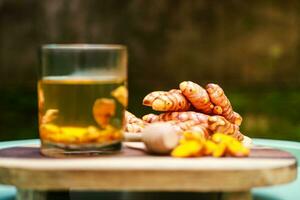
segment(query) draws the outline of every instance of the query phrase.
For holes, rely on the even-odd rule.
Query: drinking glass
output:
[[[42,46],[40,53],[41,63],[39,67],[38,92],[39,128],[39,133],[41,141],[41,153],[47,156],[56,157],[110,153],[116,152],[121,149],[122,131],[122,126],[124,111],[127,105],[127,89],[126,85],[127,77],[127,50],[125,46],[119,45],[66,44],[50,44]]]

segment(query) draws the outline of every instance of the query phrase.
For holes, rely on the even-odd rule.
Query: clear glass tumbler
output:
[[[57,157],[111,153],[121,150],[122,130],[122,125],[125,107],[127,106],[127,90],[126,86],[127,76],[127,50],[125,46],[119,45],[107,45],[71,44],[69,45],[51,44],[42,46],[41,51],[41,64],[39,68],[38,95],[39,119],[39,131],[41,142],[41,153],[48,156]]]

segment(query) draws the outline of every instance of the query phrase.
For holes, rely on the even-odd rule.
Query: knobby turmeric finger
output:
[[[207,127],[206,127],[202,124],[198,124],[193,126],[188,130],[195,132],[197,132],[202,135],[203,138],[208,139],[209,139],[211,134]]]
[[[139,125],[134,123],[130,124],[129,123],[125,125],[125,131],[133,133],[137,133],[142,131],[144,127],[144,126]]]
[[[243,140],[243,134],[241,134],[239,130],[239,126],[236,125],[231,123],[222,116],[214,115],[216,116],[210,116],[205,114],[192,111],[188,111],[184,112],[171,112],[163,113],[159,115],[150,114],[143,117],[144,120],[150,123],[152,122],[161,121],[178,121],[180,122],[193,121],[194,124],[190,126],[191,130],[193,126],[197,127],[199,124],[200,125],[204,127],[198,127],[200,129],[206,128],[207,132],[209,132],[205,134],[207,134],[211,132],[220,132],[229,135],[231,135],[241,141]],[[181,130],[189,130],[184,128],[186,124],[187,125],[192,123],[193,122],[188,122],[178,126],[182,127],[181,128]]]
[[[163,113],[159,115],[159,121],[165,121],[176,120],[184,122],[184,121],[193,120],[197,122],[198,124],[202,124],[206,125],[208,120],[209,115],[192,111],[187,111],[185,112],[171,112]]]
[[[173,126],[174,126],[175,130],[177,130],[179,132],[185,131],[191,129],[191,127],[192,127],[197,124],[197,122],[193,120],[190,120],[182,122],[180,121],[170,121]]]
[[[128,111],[125,111],[124,124],[125,122],[125,131],[134,133],[141,132],[143,129],[145,125],[145,122],[141,119],[137,117],[133,114]]]
[[[143,105],[148,106],[152,106],[153,101],[158,97],[162,95],[164,95],[168,93],[165,91],[155,91],[153,92],[152,92],[145,96],[143,100]]]
[[[144,115],[142,118],[142,120],[148,123],[157,122],[159,121],[159,116],[151,113],[150,114]]]
[[[221,107],[219,106],[214,106],[213,110],[213,114],[217,115],[221,115],[223,111]]]
[[[199,85],[191,81],[185,81],[180,83],[179,87],[183,94],[191,103],[196,109],[201,111],[207,114],[211,114],[213,111],[214,106],[210,100],[209,96],[206,90]]]
[[[191,105],[188,101],[182,94],[180,90],[175,90],[175,89],[168,92],[156,91],[149,94],[145,97],[143,101],[143,105],[150,106],[151,106],[153,110],[160,111],[186,111],[190,109]]]
[[[126,110],[125,113],[125,122],[128,123],[135,123],[139,125],[144,125],[144,121],[141,119],[137,117],[133,114]]]
[[[228,98],[226,96],[223,90],[219,85],[210,83],[211,84],[207,84],[206,88],[206,92],[207,91],[211,101],[217,106],[220,106],[222,109],[222,115],[229,121],[239,126],[240,124],[241,126],[242,118],[238,113],[234,112],[230,102]]]

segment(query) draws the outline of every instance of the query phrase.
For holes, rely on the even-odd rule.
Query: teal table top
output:
[[[263,188],[256,188],[251,191],[253,195],[255,200],[260,200],[264,199],[273,200],[300,200],[300,180],[299,175],[296,181],[288,184],[282,185]],[[291,153],[296,157],[298,162],[300,161],[300,143],[296,142],[278,140],[258,139],[254,139],[254,143],[257,145],[261,145],[268,146],[281,149],[287,151]],[[0,185],[0,200],[11,200],[15,199],[16,193],[16,187],[10,186]],[[0,142],[0,148],[5,148],[10,147],[27,144],[39,144],[39,140],[35,139],[30,140],[22,140],[16,141]],[[298,174],[300,170],[300,168],[298,165]]]

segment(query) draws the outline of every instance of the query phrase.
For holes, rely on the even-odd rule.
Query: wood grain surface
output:
[[[99,190],[162,191],[196,191],[201,192],[246,191],[254,187],[273,185],[290,182],[296,178],[296,159],[290,154],[280,150],[262,147],[254,147],[249,158],[228,158],[230,157],[218,158],[205,157],[197,158],[174,158],[167,156],[148,155],[144,150],[142,143],[136,142],[125,143],[123,150],[118,154],[84,158],[68,158],[58,159],[42,157],[39,153],[39,148],[34,146],[16,147],[0,150],[0,183],[14,185],[20,188],[27,189],[50,190],[78,189]]]

